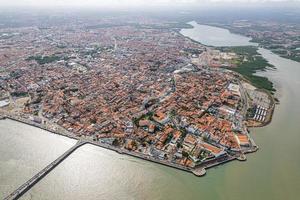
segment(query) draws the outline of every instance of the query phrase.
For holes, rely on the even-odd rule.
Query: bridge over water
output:
[[[6,200],[14,200],[18,199],[31,188],[40,180],[45,176],[58,165],[65,159],[73,152],[78,148],[83,145],[89,142],[81,140],[80,140],[76,143],[76,144],[59,157],[47,166],[40,171],[30,179],[18,188],[5,198],[3,199]]]

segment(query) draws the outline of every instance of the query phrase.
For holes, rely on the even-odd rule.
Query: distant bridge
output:
[[[6,200],[14,200],[18,199],[31,188],[40,180],[45,176],[58,165],[65,159],[73,152],[78,148],[83,145],[89,142],[81,140],[80,140],[76,143],[76,144],[63,154],[47,166],[39,172],[26,182],[18,188],[5,198],[3,199]]]

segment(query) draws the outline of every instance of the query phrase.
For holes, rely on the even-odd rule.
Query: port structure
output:
[[[51,171],[57,166],[79,147],[89,142],[82,140],[78,140],[78,142],[63,154],[40,171],[36,174],[34,176],[19,187],[6,197],[5,196],[4,200],[14,200],[18,199],[30,189],[38,182],[43,178]]]

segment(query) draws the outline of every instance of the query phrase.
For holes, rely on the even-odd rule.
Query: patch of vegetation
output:
[[[293,60],[299,62],[300,62],[300,54],[299,56],[293,55],[283,55],[282,57]]]
[[[34,60],[39,64],[41,65],[49,63],[60,60],[63,58],[60,56],[54,55],[48,56],[44,56],[38,55],[36,56],[31,56],[26,59],[28,61]]]
[[[189,48],[185,48],[184,51],[188,53],[195,54],[200,54],[204,51],[197,49]]]
[[[189,156],[189,153],[185,151],[182,151],[182,156],[186,158],[190,157]]]
[[[10,72],[10,77],[15,78],[13,79],[17,79],[21,77],[21,72],[18,70]]]
[[[259,76],[254,74],[258,71],[263,71],[267,68],[273,68],[274,66],[268,63],[268,61],[263,58],[257,51],[257,47],[249,46],[245,46],[247,47],[237,47],[223,48],[220,50],[227,51],[232,51],[236,53],[240,57],[238,61],[236,62],[238,67],[234,68],[226,68],[228,69],[239,73],[245,77],[247,79],[256,87],[260,89],[265,89],[269,91],[274,92],[275,90],[273,86],[273,84],[268,78]]]
[[[137,118],[133,118],[133,122],[136,126],[140,126],[138,125],[140,120],[145,119],[152,120],[152,118],[154,114],[155,113],[151,111],[146,114],[144,114]]]
[[[17,97],[27,97],[28,95],[28,93],[24,91],[15,91],[11,93],[12,96]]]
[[[170,143],[171,139],[172,141],[173,135],[172,133],[169,133],[167,138],[164,142],[163,144],[165,145],[169,143]]]
[[[236,46],[234,47],[222,47],[220,48],[224,50],[225,51],[230,51],[230,50],[234,52],[239,55],[243,56],[252,57],[250,56],[260,55],[257,52],[257,47],[251,46]]]
[[[254,107],[250,107],[252,108],[248,108],[247,113],[247,117],[249,118],[253,118],[255,114],[256,110],[256,108]]]

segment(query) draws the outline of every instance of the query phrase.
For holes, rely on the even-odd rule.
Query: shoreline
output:
[[[274,95],[268,90],[264,89],[260,89],[256,88],[256,90],[261,90],[259,91],[263,92],[268,95],[269,98],[271,102],[272,107],[270,109],[269,107],[270,116],[267,120],[256,125],[248,125],[247,123],[247,128],[257,128],[264,127],[268,125],[272,122],[273,115],[275,111],[276,103],[276,101]],[[249,80],[241,74],[237,72],[233,71],[232,72],[229,68],[228,70],[229,70],[239,77],[241,80],[246,82],[247,83],[252,85],[251,81]],[[248,120],[245,121],[248,122]]]
[[[269,118],[265,121],[260,123],[261,124],[255,125],[247,125],[248,128],[259,128],[264,127],[268,125],[272,122],[273,116],[275,111],[276,103],[274,96],[267,91],[264,91],[269,97],[271,99],[272,107],[268,110],[270,110],[270,114]]]
[[[26,118],[17,116],[13,116],[9,114],[2,116],[0,114],[0,119],[9,119],[15,121],[47,131],[53,134],[62,136],[79,141],[84,141],[85,143],[104,148],[104,149],[111,150],[117,153],[122,154],[133,157],[159,164],[169,167],[187,172],[192,173],[197,176],[204,176],[206,173],[206,169],[212,168],[226,163],[235,160],[243,161],[246,160],[245,154],[256,152],[258,148],[255,143],[251,137],[251,146],[247,149],[242,149],[241,152],[231,155],[227,151],[227,154],[211,159],[206,160],[199,164],[194,167],[189,167],[172,162],[168,160],[161,160],[148,155],[133,151],[130,151],[126,149],[116,147],[112,145],[103,143],[89,138],[81,137],[77,136],[73,134],[68,131],[54,130],[47,127],[43,124],[36,123]],[[269,117],[267,121],[255,126],[246,126],[249,127],[260,127],[265,126],[271,123],[274,110],[275,106],[275,102],[273,96],[269,93],[265,91],[272,100],[272,108],[270,119]],[[209,46],[201,43],[189,37],[182,34],[181,29],[174,31],[183,37],[194,42],[204,46],[208,48],[216,48],[213,46]],[[245,76],[235,71],[229,70],[232,72],[237,74],[241,79],[245,79],[251,83]]]
[[[276,89],[274,88],[273,87],[274,91],[265,89],[263,88],[259,88],[255,87],[259,90],[261,90],[268,95],[271,101],[272,105],[273,106],[269,109],[270,111],[270,117],[265,121],[257,125],[247,125],[248,128],[256,128],[263,127],[269,125],[272,121],[273,116],[275,109],[276,102],[273,94],[272,93],[272,92],[276,92]],[[191,41],[196,43],[202,45],[207,48],[212,48],[216,49],[223,48],[244,47],[254,47],[256,48],[256,52],[260,55],[257,51],[258,51],[259,47],[259,44],[257,43],[253,43],[253,45],[241,46],[222,46],[218,47],[211,45],[207,45],[200,42],[192,38],[181,33],[181,30],[183,29],[181,29],[177,31],[174,31],[183,37],[190,40]],[[253,85],[255,84],[244,75],[238,72],[231,69],[225,68],[235,74],[242,80],[249,83],[249,84]],[[195,22],[198,24],[203,25],[201,24],[214,27],[221,28],[228,30],[230,33],[235,34],[237,34],[230,31],[230,30],[225,28],[203,23],[199,23],[196,21],[194,21]],[[268,69],[268,67],[266,67],[260,70],[256,70],[255,73],[251,74],[253,75],[257,72],[262,71],[264,71]],[[194,28],[183,28],[186,29],[191,29],[195,28],[192,24],[191,26]],[[188,24],[193,21],[188,21],[190,22],[186,22],[186,24]],[[243,36],[245,35],[238,34],[237,35]],[[262,58],[268,62],[263,56]],[[251,40],[248,41],[251,43]],[[274,83],[272,82],[271,82],[272,84]]]
[[[147,155],[137,152],[130,151],[125,149],[118,148],[108,144],[103,143],[89,139],[80,137],[73,134],[64,133],[58,130],[53,130],[46,127],[42,124],[39,124],[25,118],[12,116],[11,115],[7,115],[2,118],[0,114],[0,119],[9,119],[15,121],[47,131],[53,134],[55,134],[79,141],[80,140],[84,140],[88,144],[104,148],[104,149],[111,150],[117,153],[122,154],[133,157],[159,164],[176,169],[187,172],[192,173],[196,176],[203,176],[206,174],[206,170],[226,163],[235,160],[243,161],[247,158],[241,159],[241,157],[246,157],[243,155],[255,152],[259,149],[251,138],[251,141],[254,146],[250,149],[242,150],[240,156],[232,156],[228,154],[224,156],[218,157],[211,160],[207,160],[200,164],[193,167],[188,167],[175,163],[166,160],[162,160],[154,158],[149,155]],[[201,43],[189,37],[182,34],[179,29],[174,31],[179,34],[183,37],[208,48],[216,48],[213,46],[209,46]],[[230,70],[232,72],[238,75],[242,79],[249,81],[241,74],[237,72]],[[252,126],[255,127],[260,127],[265,126],[271,122],[272,116],[268,122],[258,126]],[[275,106],[273,104],[273,109]],[[246,127],[251,127],[250,125]],[[273,114],[274,108],[272,112]]]
[[[203,23],[200,23],[194,20],[195,21],[190,21],[185,23],[189,25],[190,25],[194,28],[185,28],[178,31],[176,31],[179,35],[195,43],[202,45],[207,48],[211,48],[216,50],[225,51],[221,49],[229,49],[231,53],[232,52],[238,54],[240,53],[233,49],[240,48],[244,49],[251,48],[255,48],[256,50],[256,54],[260,56],[261,56],[261,58],[267,62],[267,65],[269,63],[258,51],[260,47],[258,43],[254,43],[250,41],[253,38],[249,38],[249,43],[251,44],[245,45],[224,46],[215,46],[201,43],[201,42],[194,39],[189,36],[183,34],[183,33],[180,32],[185,29],[195,29],[195,26],[194,26],[189,23],[194,22],[200,25],[204,25],[213,27],[217,28],[221,28],[225,30],[227,30],[232,34],[241,35],[239,36],[248,37],[243,35],[242,35],[231,32],[228,28],[220,27]],[[266,71],[269,67],[273,68],[275,66],[269,65],[271,66],[265,65],[267,66],[260,68],[262,69],[256,69],[251,73],[249,74],[245,73],[244,75],[243,71],[236,71],[242,68],[240,67],[242,66],[238,66],[234,68],[224,68],[234,72],[235,72],[241,75],[244,79],[248,80],[251,84],[258,88],[265,89],[271,92],[276,92],[276,90],[273,86],[273,82],[269,81],[267,77],[257,76],[256,73],[262,71]],[[258,78],[266,78],[267,80],[268,81],[264,83],[264,85],[268,84],[268,82],[272,85],[265,88],[258,84],[258,80],[250,80],[252,79],[256,79]],[[254,66],[261,63],[253,63],[253,67]],[[247,62],[244,62],[239,65],[244,64],[246,64],[247,66]],[[244,54],[245,56],[245,51]]]
[[[218,24],[206,22],[194,21],[197,23],[203,25],[211,26],[214,27],[228,30],[230,33],[246,37],[250,37],[246,35],[241,33],[237,32],[234,31],[231,26],[225,26],[227,25],[216,23]],[[286,56],[281,55],[275,52],[274,51],[273,49],[269,48],[268,48],[264,45],[259,42],[255,42],[253,38],[250,39],[252,40],[248,41],[255,44],[257,44],[257,47],[264,48],[271,51],[273,53],[277,55],[282,58],[284,58],[300,63],[300,60],[298,60],[292,57]],[[187,23],[188,25],[188,22]]]
[[[145,160],[160,164],[170,167],[188,172],[192,172],[192,169],[187,167],[182,166],[174,163],[163,162],[162,160],[157,160],[152,158],[145,155],[140,154],[136,152],[133,152],[126,150],[114,147],[110,145],[98,142],[83,138],[78,137],[73,135],[69,135],[56,131],[49,129],[38,124],[30,121],[26,119],[22,119],[5,115],[7,116],[0,116],[0,120],[4,120],[7,119],[21,123],[38,128],[57,135],[62,136],[79,141],[79,140],[83,140],[87,143],[85,144],[90,144],[96,146],[109,150],[111,150],[117,153],[126,155],[131,156]]]
[[[222,165],[228,162],[236,160],[245,161],[240,159],[238,157],[227,155],[209,160],[205,161],[194,168],[183,166],[178,164],[163,160],[156,159],[149,156],[150,155],[145,155],[140,153],[118,148],[110,145],[95,141],[89,139],[83,138],[69,134],[67,134],[57,131],[52,130],[47,128],[42,125],[36,123],[24,118],[17,118],[13,116],[4,115],[4,116],[0,115],[0,120],[4,120],[7,119],[21,123],[41,129],[57,135],[66,137],[70,139],[73,139],[78,141],[81,140],[88,144],[96,146],[109,150],[113,151],[117,153],[125,155],[130,156],[154,163],[158,164],[175,169],[191,173],[199,177],[206,175],[206,170],[217,166]],[[257,151],[259,147],[255,147],[257,148],[246,150],[248,151],[243,151],[241,155],[252,153]]]

